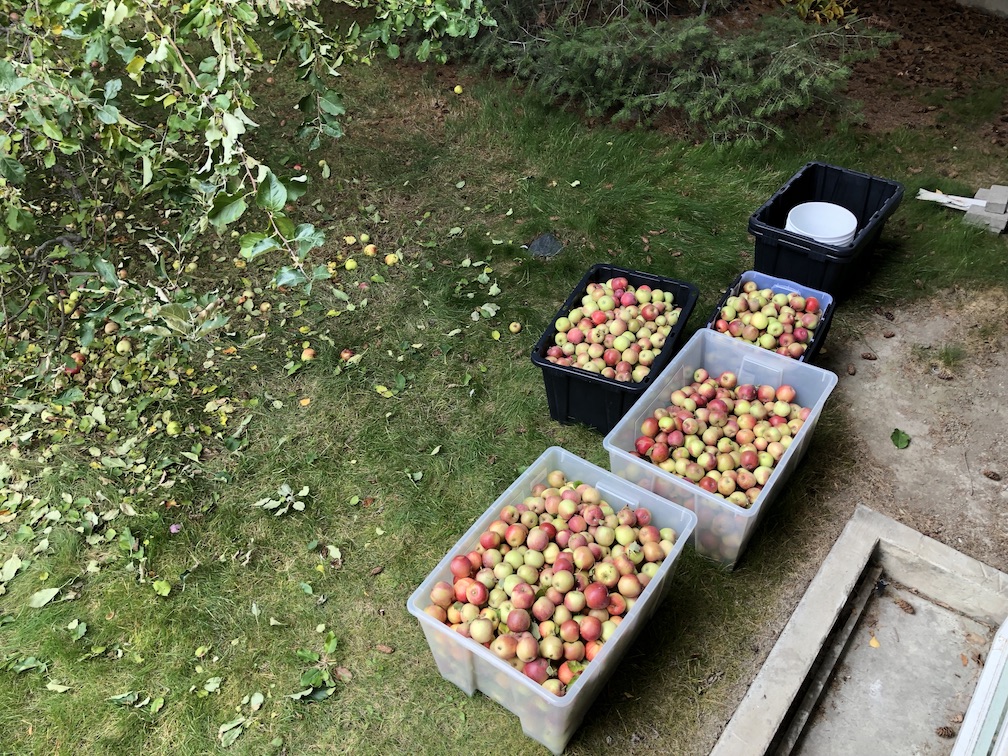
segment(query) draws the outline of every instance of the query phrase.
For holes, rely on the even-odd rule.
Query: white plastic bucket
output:
[[[855,235],[857,227],[857,217],[845,208],[837,204],[825,202],[808,202],[797,205],[788,213],[785,229],[811,238],[818,242],[834,246],[844,246],[851,243]]]

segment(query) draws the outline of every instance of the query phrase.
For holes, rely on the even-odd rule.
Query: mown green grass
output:
[[[937,295],[945,286],[1002,280],[1004,241],[963,225],[958,214],[913,199],[918,186],[965,194],[983,165],[970,151],[950,152],[947,137],[906,131],[881,140],[851,126],[806,124],[768,148],[727,150],[679,143],[659,133],[584,127],[574,116],[524,99],[503,84],[456,71],[383,65],[350,76],[348,138],[309,156],[299,153],[281,119],[290,106],[280,85],[260,114],[265,142],[307,165],[314,178],[304,212],[328,228],[320,259],[336,261],[340,286],[369,282],[366,306],[331,317],[342,306],[325,285],[317,286],[305,314],[274,325],[268,338],[284,348],[241,351],[229,375],[231,394],[258,399],[242,449],[214,463],[231,475],[228,483],[195,482],[183,505],[114,519],[146,544],[145,582],[115,542],[90,548],[65,524],[55,523],[48,543],[0,598],[0,654],[9,659],[38,658],[48,669],[0,672],[0,751],[7,753],[204,753],[218,751],[217,728],[240,713],[250,718],[231,750],[244,753],[442,753],[543,752],[508,712],[479,694],[471,699],[441,678],[405,601],[449,547],[531,461],[553,444],[606,467],[599,433],[550,421],[541,375],[528,352],[588,266],[603,261],[695,283],[702,293],[686,334],[703,324],[725,285],[754,262],[748,216],[806,161],[820,160],[903,181],[907,193],[848,307]],[[592,707],[568,751],[574,754],[643,748],[703,753],[786,616],[800,578],[836,524],[823,510],[856,464],[842,452],[843,414],[829,405],[807,455],[732,574],[686,551],[668,599]],[[349,673],[320,704],[291,700],[307,664],[297,650],[321,652],[329,630],[339,642],[326,662]],[[207,286],[264,284],[270,265],[233,269],[227,261],[200,269]],[[306,510],[275,517],[251,506],[283,485],[310,488]],[[102,487],[89,469],[69,466],[45,494]],[[534,260],[521,246],[546,230],[558,235],[566,249],[553,260]],[[78,596],[34,610],[24,604],[36,589],[67,583]],[[116,705],[108,698],[131,691],[166,701],[160,711]],[[26,560],[33,544],[15,541],[16,519],[0,542],[0,563],[16,551]],[[289,377],[283,365],[308,341],[319,357]],[[341,238],[367,231],[381,251],[371,259]],[[176,414],[199,416],[204,399],[179,399]],[[473,311],[487,301],[501,306],[495,317],[472,320]],[[160,577],[173,585],[167,598],[156,595],[150,582]],[[242,699],[259,691],[266,701],[256,713]],[[326,158],[334,177],[323,182],[314,161]],[[76,642],[67,627],[76,619],[88,629]],[[398,250],[403,262],[388,268],[381,257]],[[361,358],[348,366],[339,355],[351,347]],[[217,691],[199,694],[212,677],[223,678]],[[360,264],[352,275],[340,267],[350,255]],[[461,98],[450,93],[456,79],[467,85]],[[70,687],[62,694],[45,688],[50,681]],[[525,326],[517,336],[507,332],[511,320]],[[398,389],[382,398],[375,385]]]

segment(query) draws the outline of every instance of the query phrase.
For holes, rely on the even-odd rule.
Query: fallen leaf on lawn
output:
[[[246,721],[245,716],[240,716],[223,724],[219,727],[218,736],[222,747],[227,747],[233,744],[242,733],[244,728],[243,726]]]
[[[879,648],[881,644],[880,643],[873,634],[870,639],[869,644],[872,648]]]
[[[302,406],[307,406],[311,403],[311,399],[307,397],[303,397],[305,398],[300,399],[299,404]]]
[[[0,568],[0,583],[10,581],[22,566],[22,561],[17,554],[13,554]]]
[[[337,667],[332,671],[335,677],[343,682],[349,682],[352,678],[352,674],[347,668],[343,667]]]
[[[110,697],[107,700],[121,706],[132,706],[139,698],[139,694],[135,691],[127,691],[127,692]]]
[[[46,686],[47,690],[58,693],[64,693],[70,690],[70,686],[59,684],[54,681],[50,681]]]
[[[370,572],[370,576],[375,576],[379,574],[383,571],[383,566],[378,566],[374,567]]]
[[[391,646],[383,644],[378,644],[375,648],[380,652],[386,654],[393,654],[395,649]]]
[[[28,603],[31,608],[41,608],[50,602],[59,592],[59,588],[50,588],[35,592],[29,599]]]

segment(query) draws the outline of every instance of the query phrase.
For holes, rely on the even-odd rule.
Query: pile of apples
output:
[[[635,287],[624,277],[614,277],[602,283],[589,283],[580,305],[555,321],[556,336],[545,354],[546,360],[557,365],[579,368],[621,382],[640,382],[645,379],[679,319],[682,308],[674,304],[674,293],[652,288],[645,284]]]
[[[633,452],[661,468],[743,508],[749,508],[756,501],[780,460],[811,413],[811,409],[796,403],[796,390],[791,385],[737,384],[737,375],[729,370],[713,378],[704,368],[694,371],[692,382],[671,392],[669,406],[658,408],[642,422]]]
[[[770,288],[760,289],[755,281],[744,281],[737,295],[728,296],[718,313],[712,326],[717,331],[795,359],[802,357],[814,338],[814,331],[821,321],[820,302],[815,296],[805,297],[798,293],[776,293]]]
[[[478,545],[469,552],[453,556],[450,562],[452,581],[438,581],[432,588],[425,613],[486,647],[489,651],[558,697],[563,695],[608,641],[673,549],[677,536],[675,529],[655,526],[649,509],[624,507],[615,512],[593,485],[568,480],[562,471],[554,470],[531,488],[531,494],[515,505],[506,505],[479,538]]]

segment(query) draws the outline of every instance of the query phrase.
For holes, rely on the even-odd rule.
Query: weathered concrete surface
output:
[[[956,0],[959,4],[970,7],[983,9],[989,12],[1008,17],[1008,0]]]
[[[970,558],[910,528],[860,505],[809,587],[742,702],[711,752],[711,756],[757,756],[770,753],[808,679],[828,645],[832,631],[869,562],[879,564],[888,577],[908,590],[866,608],[848,646],[860,649],[856,659],[850,654],[835,668],[841,671],[830,684],[843,696],[845,668],[862,670],[850,693],[850,701],[891,704],[920,724],[920,749],[908,750],[898,723],[887,738],[881,730],[874,733],[876,748],[854,749],[851,754],[887,753],[948,753],[953,742],[936,731],[952,724],[966,708],[976,684],[979,665],[974,652],[985,658],[994,629],[1008,617],[1008,575]],[[883,724],[896,715],[870,709],[868,714],[851,709],[838,721],[857,737],[867,718]],[[799,754],[839,754],[835,733],[824,740],[798,742]],[[884,675],[871,677],[879,663],[886,667]],[[896,597],[908,602],[914,613],[896,603]]]
[[[832,756],[862,756],[873,753],[950,754],[953,741],[948,735],[958,730],[983,669],[982,660],[989,651],[994,629],[892,584],[869,602],[828,686],[803,733],[796,752],[805,756],[828,753]],[[915,612],[911,615],[895,601],[902,601]]]

